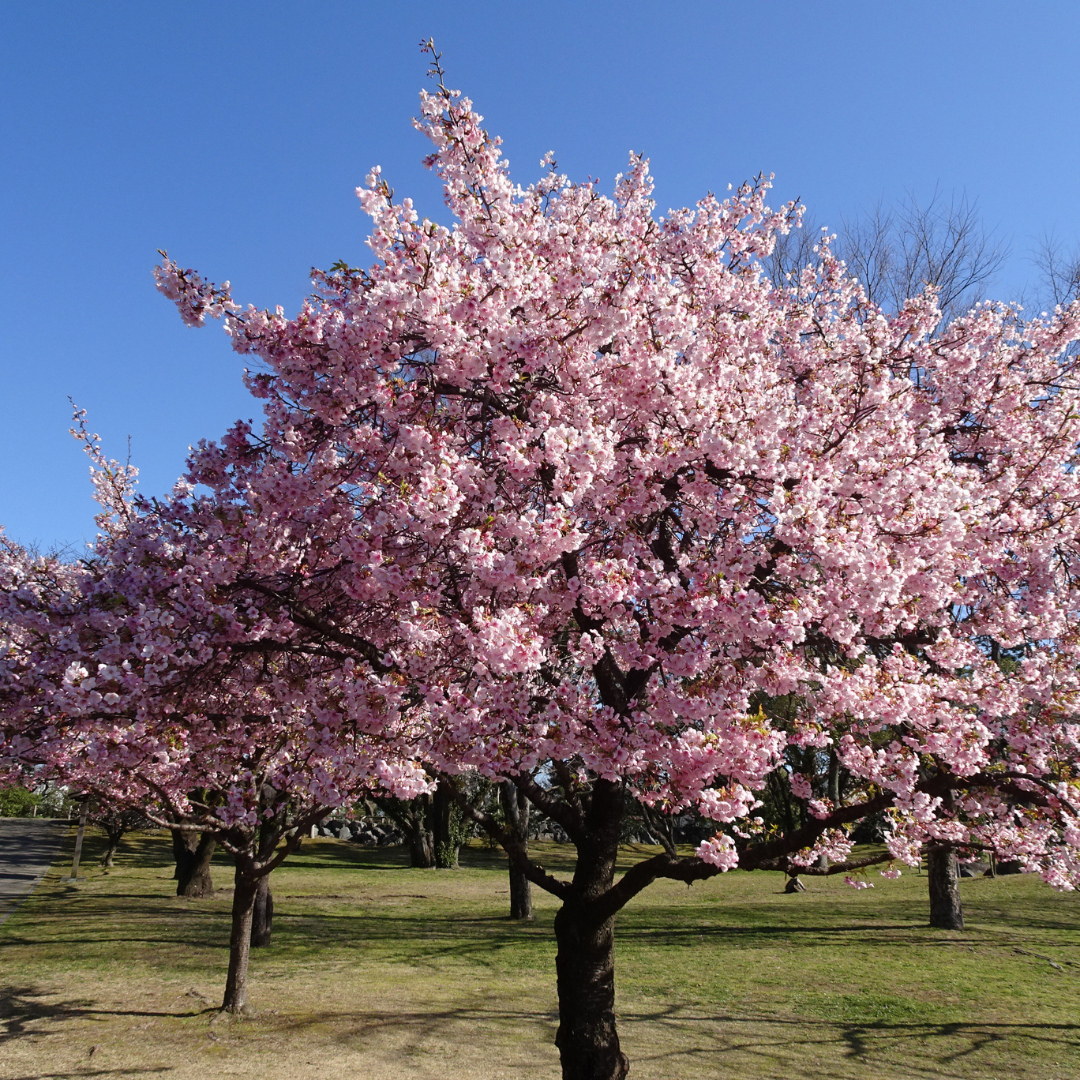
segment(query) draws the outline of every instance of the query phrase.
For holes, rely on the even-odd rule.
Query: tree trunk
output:
[[[424,824],[419,824],[411,833],[409,838],[410,850],[410,865],[415,868],[433,868],[435,864],[434,843],[432,834]]]
[[[216,839],[212,833],[195,833],[179,830],[172,830],[174,855],[176,859],[176,864],[177,896],[196,899],[213,897],[214,888],[211,876],[211,862],[216,846]]]
[[[531,883],[512,862],[509,867],[510,909],[510,918],[516,920],[533,920],[531,889]]]
[[[108,843],[106,850],[102,858],[101,864],[104,869],[112,868],[114,864],[114,858],[123,834],[123,830],[117,832],[107,831]]]
[[[512,781],[506,779],[500,786],[500,798],[509,831],[527,853],[529,813],[529,803],[524,793],[520,791]],[[520,920],[529,920],[533,918],[531,891],[531,884],[514,862],[509,862],[510,918]]]
[[[934,928],[960,930],[964,928],[964,922],[958,884],[958,868],[954,852],[948,846],[930,846],[927,855],[927,868],[930,908],[930,926]]]
[[[440,779],[432,800],[432,819],[435,853],[435,866],[440,869],[456,869],[459,865],[460,840],[455,820],[455,805],[450,786]]]
[[[273,900],[270,884],[270,873],[265,873],[258,878],[257,891],[254,905],[251,938],[251,947],[266,947],[271,943],[273,912]],[[281,836],[280,822],[275,817],[262,822],[259,829],[259,840],[257,853],[259,865],[264,866],[271,860]]]
[[[256,896],[258,891],[259,881],[243,863],[251,861],[238,859],[235,875],[235,885],[232,909],[232,923],[228,974],[222,1009],[229,1012],[237,1013],[243,1011],[246,1005],[246,991],[252,927]]]
[[[435,864],[435,849],[432,828],[431,795],[425,794],[408,801],[386,798],[377,798],[373,801],[391,819],[407,840],[410,853],[410,865],[415,868],[433,868]]]
[[[407,818],[411,866],[415,868],[434,868],[436,864],[435,853],[435,839],[433,831],[433,812],[432,807],[433,799],[429,793],[417,797],[411,804]]]
[[[273,899],[269,881],[270,875],[265,873],[258,880],[252,918],[251,947],[264,947],[270,945],[272,933],[273,907]]]
[[[614,1010],[613,918],[597,924],[579,907],[568,903],[557,913],[554,924],[558,950],[556,959],[560,1021],[556,1041],[560,1054],[563,1080],[621,1080],[628,1073],[629,1063],[620,1048]]]
[[[833,749],[829,752],[828,785],[828,796],[835,808],[839,807],[841,803],[840,780],[840,765],[837,752]]]
[[[175,865],[173,879],[178,881],[181,877],[182,865],[187,853],[193,851],[197,840],[195,835],[178,829],[171,829],[173,854]]]
[[[613,885],[622,815],[623,793],[621,785],[600,779],[594,781],[585,816],[585,826],[576,840],[577,860],[572,884],[573,896],[566,901],[555,917],[555,931],[558,950],[556,959],[560,1022],[555,1042],[560,1051],[563,1080],[623,1080],[630,1066],[620,1048],[614,1010],[614,917],[597,917],[596,904]]]

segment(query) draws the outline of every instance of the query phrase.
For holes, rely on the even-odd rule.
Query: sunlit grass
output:
[[[77,888],[60,883],[60,865],[0,932],[0,979],[6,985],[0,1025],[0,1077],[121,1076],[319,1078],[556,1077],[553,898],[536,894],[537,919],[526,926],[507,920],[508,889],[502,855],[470,847],[459,871],[410,870],[403,850],[367,850],[329,840],[310,842],[273,877],[276,908],[273,945],[254,954],[250,996],[260,1016],[240,1021],[215,1019],[226,970],[230,867],[215,864],[216,899],[193,902],[173,898],[168,838],[147,834],[125,842],[115,870],[107,875],[92,863],[100,842],[91,839],[85,858],[88,881]],[[958,933],[927,928],[926,878],[914,874],[856,893],[837,879],[808,879],[809,893],[784,895],[781,875],[733,873],[691,888],[659,881],[618,916],[616,961],[620,1031],[635,1077],[659,1079],[713,1077],[905,1078],[1080,1077],[1080,906],[1075,895],[1056,894],[1027,875],[962,881],[967,929]],[[556,874],[569,871],[569,848],[538,843],[539,859]],[[638,846],[624,851],[626,862],[652,853]]]

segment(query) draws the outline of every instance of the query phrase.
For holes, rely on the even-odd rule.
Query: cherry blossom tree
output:
[[[133,498],[134,469],[104,459],[94,438],[81,429],[103,510],[97,548],[77,566],[30,555],[9,543],[0,553],[0,613],[7,638],[0,678],[4,707],[0,731],[0,759],[10,769],[27,769],[96,796],[113,807],[136,809],[158,825],[213,838],[235,859],[230,958],[223,1008],[237,1012],[245,1008],[248,956],[258,899],[267,907],[269,874],[291,853],[314,822],[371,789],[408,797],[429,788],[421,767],[397,755],[393,738],[402,690],[391,681],[354,679],[351,662],[305,642],[252,607],[232,588],[245,562],[242,518],[210,515],[215,531],[200,530],[198,512],[172,519]],[[182,485],[173,503],[189,512],[187,490]]]
[[[777,236],[798,224],[798,208],[767,209],[765,179],[657,218],[646,161],[634,157],[611,197],[561,176],[549,155],[536,185],[518,188],[468,99],[445,87],[436,57],[437,90],[422,95],[419,128],[430,138],[453,227],[422,219],[373,169],[359,199],[374,221],[368,270],[341,264],[315,276],[315,293],[296,316],[239,308],[229,292],[164,258],[157,281],[190,325],[221,316],[237,350],[256,359],[247,379],[266,416],[259,431],[244,423],[193,453],[186,487],[156,512],[184,553],[174,575],[197,583],[198,620],[174,601],[168,630],[141,626],[128,587],[99,590],[99,610],[134,621],[120,674],[73,671],[63,709],[80,716],[89,694],[158,678],[158,643],[184,640],[184,626],[215,627],[213,654],[229,672],[265,656],[268,679],[239,674],[234,709],[266,714],[246,701],[289,679],[272,665],[319,661],[319,674],[276,707],[325,729],[328,761],[343,725],[404,739],[434,772],[510,782],[570,836],[578,857],[570,880],[537,865],[512,832],[461,796],[462,807],[502,842],[521,874],[562,901],[555,922],[561,1063],[566,1080],[611,1080],[628,1072],[615,1026],[613,940],[615,914],[659,876],[693,883],[732,869],[810,867],[822,853],[858,888],[873,862],[914,863],[925,842],[1018,858],[1056,887],[1074,888],[1080,875],[1077,764],[1077,382],[1069,347],[1080,334],[1080,306],[1025,323],[1014,308],[986,303],[943,327],[932,289],[885,314],[822,243],[813,264],[782,285],[762,272]],[[691,857],[667,851],[615,873],[621,822],[629,795],[657,814],[697,808],[717,826]],[[790,747],[833,753],[848,782],[826,796],[790,766]],[[755,811],[768,777],[778,777],[809,812],[791,828],[770,827]],[[889,819],[886,857],[852,858],[850,827],[881,812]],[[207,663],[202,629],[167,652],[176,668]],[[204,705],[190,737],[217,724]],[[334,724],[317,725],[324,700],[334,700]],[[142,753],[173,755],[151,737]],[[1003,647],[1019,658],[1014,667],[996,662]],[[143,557],[119,560],[137,577]]]

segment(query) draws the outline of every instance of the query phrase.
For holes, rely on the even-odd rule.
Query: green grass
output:
[[[116,869],[106,875],[92,863],[101,843],[92,838],[84,860],[89,880],[78,888],[60,883],[60,865],[0,932],[0,1077],[128,1076],[305,1078],[556,1077],[553,898],[537,893],[534,924],[510,923],[504,857],[477,847],[467,850],[459,871],[409,870],[402,850],[370,851],[330,841],[311,841],[274,876],[274,943],[254,954],[249,997],[261,1015],[248,1021],[218,1020],[210,1007],[220,1000],[226,965],[230,870],[223,862],[213,868],[219,896],[199,903],[173,898],[168,842],[158,834],[125,840]],[[1056,894],[1028,875],[962,881],[967,927],[962,933],[927,928],[926,878],[912,873],[856,893],[837,879],[806,879],[810,892],[784,896],[781,875],[732,873],[692,888],[659,881],[619,915],[615,961],[620,1032],[635,1078],[773,1078],[1074,1078],[1080,1075],[1080,907],[1076,894]],[[549,871],[567,872],[569,849],[542,843],[534,848]],[[627,863],[652,852],[640,846],[623,852]]]

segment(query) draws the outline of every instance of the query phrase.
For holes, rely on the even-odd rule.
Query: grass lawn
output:
[[[529,926],[510,923],[504,857],[477,847],[465,851],[461,871],[409,870],[403,850],[367,850],[329,840],[311,841],[272,878],[276,908],[273,945],[253,953],[249,998],[259,1013],[250,1019],[218,1016],[227,958],[231,873],[225,862],[215,866],[216,899],[193,902],[172,897],[170,846],[164,834],[126,838],[114,870],[106,874],[94,864],[102,842],[91,834],[84,852],[85,885],[64,885],[60,862],[0,932],[0,1077],[9,1080],[79,1077],[248,1078],[263,1080],[558,1078],[552,897],[534,891],[538,918]],[[1080,1075],[1080,896],[1055,893],[1027,875],[961,882],[968,929],[959,933],[927,928],[926,879],[913,873],[856,893],[837,879],[806,879],[810,892],[784,896],[781,875],[736,872],[693,887],[659,881],[619,915],[616,966],[620,1032],[634,1078],[658,1080],[805,1078],[809,1080],[960,1078],[1073,1080]],[[534,849],[549,870],[568,869],[568,848],[538,843]],[[623,853],[628,864],[653,850],[632,846]]]

